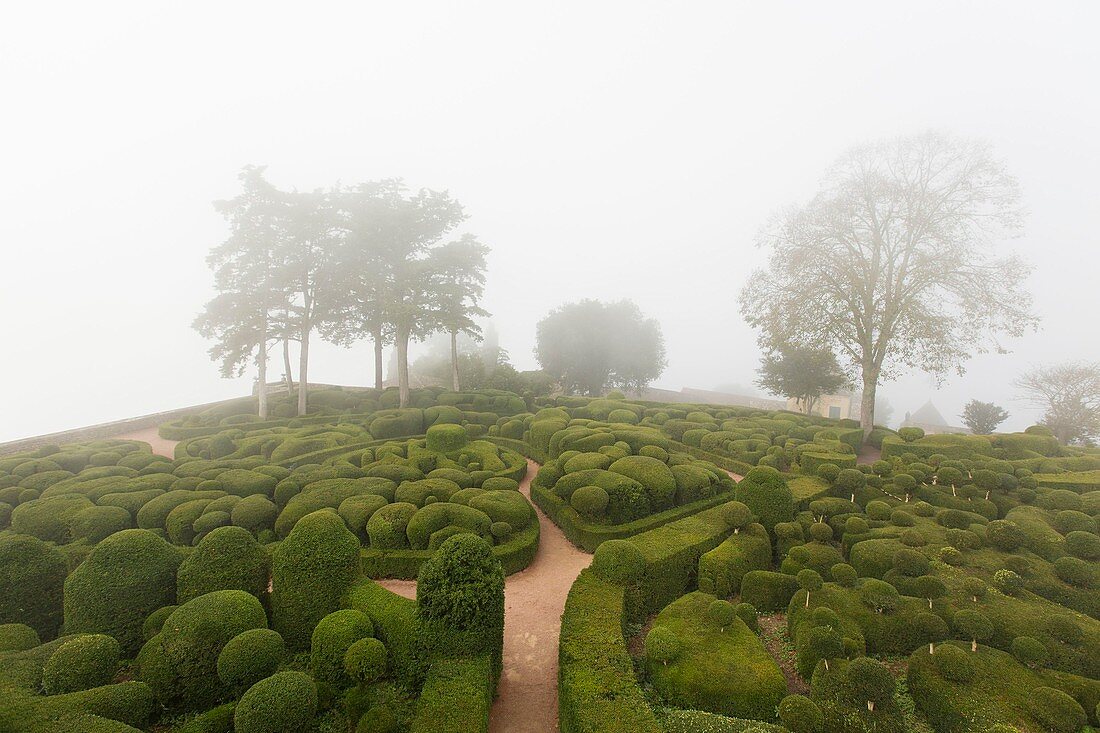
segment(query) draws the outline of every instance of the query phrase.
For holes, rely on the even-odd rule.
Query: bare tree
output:
[[[808,204],[779,214],[763,229],[758,242],[771,251],[768,267],[755,273],[740,295],[741,311],[750,324],[761,331],[761,344],[778,343],[833,348],[860,373],[863,387],[860,421],[866,435],[873,428],[876,387],[905,368],[919,368],[940,377],[952,370],[962,373],[964,362],[974,353],[1003,349],[993,338],[999,333],[1015,336],[1038,323],[1022,286],[1027,270],[1018,258],[996,251],[1000,237],[1020,227],[1017,184],[983,143],[929,133],[854,148],[829,169],[819,192]]]
[[[1013,383],[1024,392],[1023,400],[1043,410],[1042,424],[1046,425],[1063,444],[1094,442],[1100,435],[1100,363],[1076,362],[1057,365],[1033,368]]]

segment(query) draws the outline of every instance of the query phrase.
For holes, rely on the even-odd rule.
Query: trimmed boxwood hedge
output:
[[[43,690],[50,695],[80,691],[109,684],[115,676],[121,657],[121,649],[118,642],[112,637],[101,634],[81,635],[64,642],[50,657],[42,671]]]
[[[285,541],[279,544],[274,553],[271,603],[272,627],[282,635],[290,649],[308,649],[313,629],[322,618],[340,607],[342,598],[359,572],[359,542],[333,510],[321,510],[301,518]]]
[[[125,655],[129,656],[139,649],[144,641],[142,630],[146,617],[163,606],[174,604],[176,597],[176,573],[182,559],[178,551],[151,531],[140,529],[129,529],[114,534],[99,543],[64,582],[65,633],[105,633],[118,640]]]
[[[772,557],[772,549],[768,535],[763,526],[757,523],[752,523],[724,540],[718,547],[705,553],[700,557],[698,565],[698,590],[724,598],[740,593],[741,581],[745,574],[753,570],[765,570],[771,567]]]
[[[266,628],[267,620],[263,607],[255,596],[239,590],[219,590],[200,596],[179,606],[166,620],[161,632],[144,645],[137,658],[140,680],[149,684],[161,705],[169,710],[203,710],[223,700],[229,691],[218,677],[218,660],[223,648],[233,639],[246,630]]]
[[[662,728],[649,706],[635,676],[632,662],[624,639],[625,595],[623,587],[603,581],[590,570],[583,570],[573,584],[566,601],[559,640],[559,725],[562,733],[661,733]]]
[[[63,589],[68,571],[65,556],[54,546],[32,536],[4,533],[0,537],[0,624],[26,624],[40,637],[48,640],[56,635],[63,619]]]
[[[647,662],[648,679],[664,700],[677,707],[703,710],[741,718],[771,719],[787,691],[787,684],[782,672],[759,638],[736,616],[728,620],[724,629],[707,617],[708,609],[715,600],[714,596],[697,591],[683,596],[667,606],[656,616],[650,635],[662,629],[679,641],[681,651],[667,664],[651,658]]]
[[[313,719],[318,707],[318,694],[316,685],[309,675],[295,671],[282,671],[257,682],[244,693],[235,709],[233,719],[235,733],[284,733],[288,731],[302,730]]]
[[[262,600],[266,598],[268,586],[271,576],[271,558],[246,529],[234,526],[224,526],[213,530],[199,542],[197,546],[180,565],[177,576],[177,599],[181,604],[215,590],[243,590]]]
[[[492,663],[488,656],[465,658],[440,659],[432,665],[421,691],[410,733],[469,733],[488,730],[490,709],[492,704],[495,687],[493,682]]]

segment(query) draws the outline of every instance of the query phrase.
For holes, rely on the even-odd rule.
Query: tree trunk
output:
[[[972,640],[972,646],[971,644],[972,652],[977,652],[977,650],[978,644],[976,640]]]
[[[934,653],[934,642],[930,642],[929,645],[929,653],[930,655]]]
[[[301,339],[297,414],[302,417],[306,414],[308,406],[308,364],[309,342],[310,332],[311,328],[307,325],[303,325]]]
[[[378,326],[372,333],[372,337],[374,345],[374,355],[375,359],[374,368],[374,374],[375,388],[380,391],[383,389],[383,356],[382,327]]]
[[[452,380],[452,388],[454,392],[460,392],[457,340],[457,333],[452,331],[450,335],[451,346]]]
[[[257,394],[258,398],[258,415],[261,420],[267,419],[268,415],[267,382],[267,329],[265,320],[262,329],[257,358],[258,374]]]
[[[284,379],[289,397],[293,389],[293,384],[292,365],[290,356],[289,337],[283,337]]]
[[[404,408],[408,407],[409,397],[408,346],[409,335],[407,331],[403,329],[399,329],[397,334],[396,343],[398,364],[399,394],[399,407]]]
[[[860,427],[863,429],[865,441],[869,435],[874,426],[874,413],[878,374],[877,370],[869,370],[865,369],[863,373],[863,391],[861,399],[860,416]]]

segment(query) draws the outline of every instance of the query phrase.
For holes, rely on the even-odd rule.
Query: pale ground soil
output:
[[[549,518],[536,508],[540,525],[540,544],[534,559],[529,567],[506,578],[503,671],[490,718],[490,733],[539,733],[558,730],[557,685],[560,622],[568,592],[579,572],[590,564],[591,556],[571,544]],[[112,437],[148,442],[156,454],[172,457],[176,442],[160,438],[155,427]],[[381,580],[381,585],[405,597],[415,598],[416,582],[403,580]],[[538,469],[538,464],[528,460],[528,472],[519,489],[530,500],[530,483]]]

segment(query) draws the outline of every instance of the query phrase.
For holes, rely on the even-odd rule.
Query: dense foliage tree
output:
[[[774,394],[795,399],[805,414],[811,414],[818,398],[825,394],[833,393],[846,385],[848,380],[832,352],[828,349],[781,345],[763,355],[758,371],[759,377],[756,384]]]
[[[460,388],[458,337],[460,333],[476,340],[481,340],[481,330],[474,318],[489,316],[478,304],[484,289],[487,248],[469,234],[456,241],[438,248],[432,255],[437,269],[437,284],[435,289],[438,324],[450,336],[451,374],[452,389],[457,392]]]
[[[284,292],[273,286],[271,279],[277,255],[275,249],[280,227],[278,193],[263,177],[263,168],[248,166],[239,175],[243,190],[236,198],[215,202],[215,207],[227,220],[230,226],[230,236],[209,254],[207,261],[214,273],[217,293],[192,324],[201,335],[216,342],[209,352],[212,359],[219,362],[223,377],[240,376],[248,362],[254,357],[258,368],[257,391],[259,417],[267,418],[267,358],[269,341],[282,336],[285,343],[290,338],[286,315],[290,309]]]
[[[542,368],[558,382],[566,392],[599,396],[607,386],[639,391],[661,374],[666,364],[663,336],[656,320],[645,318],[633,302],[626,300],[610,303],[587,299],[575,303],[565,304],[538,322],[536,356]]]
[[[1060,441],[1065,444],[1094,442],[1100,435],[1100,363],[1077,362],[1035,368],[1022,375],[1014,384],[1023,391],[1025,400],[1043,410],[1042,424],[1049,428]]]
[[[991,434],[1001,423],[1009,417],[1009,413],[996,404],[972,399],[964,407],[961,416],[963,422],[974,434],[985,435]]]
[[[1001,332],[1016,336],[1036,322],[1022,284],[1027,271],[1016,256],[999,256],[992,247],[1001,233],[1018,228],[1020,219],[1016,182],[982,143],[929,133],[857,147],[832,165],[818,194],[806,205],[781,213],[763,231],[759,240],[771,253],[768,267],[755,273],[740,295],[741,310],[750,324],[760,330],[762,342],[834,348],[860,371],[863,389],[860,422],[866,434],[872,429],[877,385],[907,366],[941,375],[962,365],[972,353],[988,350],[991,336]]]

